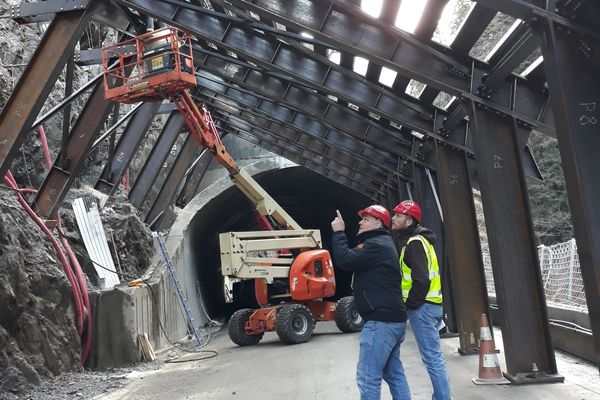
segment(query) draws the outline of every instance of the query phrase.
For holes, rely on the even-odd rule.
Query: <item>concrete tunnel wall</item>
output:
[[[176,210],[177,217],[165,241],[175,272],[182,287],[196,326],[204,326],[210,318],[225,321],[235,309],[254,305],[253,285],[236,285],[236,300],[231,304],[226,304],[223,297],[219,255],[218,233],[258,229],[252,205],[223,172],[223,176],[204,189],[182,210]],[[137,340],[137,334],[147,334],[150,342],[155,350],[187,336],[186,323],[172,283],[161,257],[158,253],[145,278],[152,286],[128,287],[124,284],[111,290],[99,291],[92,295],[95,329],[89,367],[108,367],[141,360],[141,354]],[[340,184],[279,157],[260,160],[244,167],[283,207],[304,228],[320,229],[325,249],[329,247],[331,232],[330,223],[338,208],[344,216],[351,244],[356,233],[358,220],[356,210],[371,203],[370,199]],[[350,274],[336,269],[336,298],[350,293]]]

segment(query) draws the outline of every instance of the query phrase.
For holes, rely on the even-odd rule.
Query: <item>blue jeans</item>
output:
[[[394,400],[410,400],[410,392],[400,357],[400,348],[405,336],[406,323],[397,323],[374,321],[367,321],[360,334],[360,350],[357,368],[357,382],[362,400],[380,399],[382,377],[387,382]]]
[[[417,309],[407,309],[408,317],[418,345],[422,360],[425,365],[431,380],[433,388],[432,400],[449,400],[451,397],[449,380],[447,375],[444,357],[441,348],[438,327],[442,321],[443,309],[442,305],[437,305],[425,303]]]

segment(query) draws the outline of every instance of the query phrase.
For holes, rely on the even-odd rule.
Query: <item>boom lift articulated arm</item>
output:
[[[191,133],[200,145],[212,151],[217,161],[226,168],[235,184],[257,208],[258,212],[264,216],[271,216],[282,229],[302,230],[299,225],[249,174],[241,169],[222,144],[215,125],[210,114],[203,106],[201,111],[193,100],[188,90],[186,90],[172,99]]]

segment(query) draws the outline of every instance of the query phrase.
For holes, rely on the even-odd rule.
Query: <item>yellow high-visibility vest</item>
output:
[[[433,245],[424,237],[420,235],[415,235],[408,239],[407,244],[402,249],[400,257],[400,262],[402,273],[402,291],[404,300],[406,301],[412,286],[411,270],[404,261],[404,257],[406,248],[412,241],[417,240],[422,244],[427,258],[430,284],[429,290],[426,296],[426,301],[434,303],[441,304],[442,300],[441,279],[437,257]]]

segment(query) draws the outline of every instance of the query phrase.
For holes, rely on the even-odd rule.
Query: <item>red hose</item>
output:
[[[42,149],[44,157],[45,163],[48,169],[50,169],[52,165],[52,163],[50,155],[46,137],[44,129],[42,125],[40,125],[38,129],[42,144]]]
[[[80,337],[83,331],[83,321],[85,317],[87,322],[86,331],[86,337],[84,347],[82,354],[82,366],[86,363],[88,358],[91,345],[93,322],[92,323],[91,305],[88,293],[87,283],[80,265],[62,229],[60,217],[57,212],[57,228],[61,238],[61,242],[69,257],[71,263],[70,268],[76,279],[72,283],[73,290],[79,294],[79,298],[83,305],[81,316],[78,320],[78,330]],[[42,148],[47,169],[51,169],[52,164],[44,128],[40,124],[39,133],[42,144]]]
[[[130,185],[129,184],[129,168],[127,168],[122,178],[121,183],[123,186],[125,191],[128,192],[129,190]]]
[[[11,187],[6,187],[16,192],[23,193],[37,194],[38,190],[29,188],[21,188],[21,189],[10,186]]]
[[[60,216],[58,216],[58,225],[57,225],[63,246],[66,250],[70,260],[71,260],[71,265],[78,281],[78,288],[83,299],[85,317],[87,322],[86,331],[86,338],[82,356],[82,365],[85,365],[89,354],[91,344],[93,323],[91,309],[91,305],[87,288],[87,283],[80,265],[62,229],[60,220]]]
[[[78,331],[81,336],[83,326],[83,321],[84,317],[82,299],[76,288],[77,283],[75,277],[65,256],[56,239],[40,218],[35,213],[19,192],[17,192],[17,198],[25,210],[47,236],[51,242],[56,251],[65,273],[71,285],[74,299],[78,324]],[[14,189],[18,189],[16,182],[10,171],[7,171],[4,177],[5,183]]]

